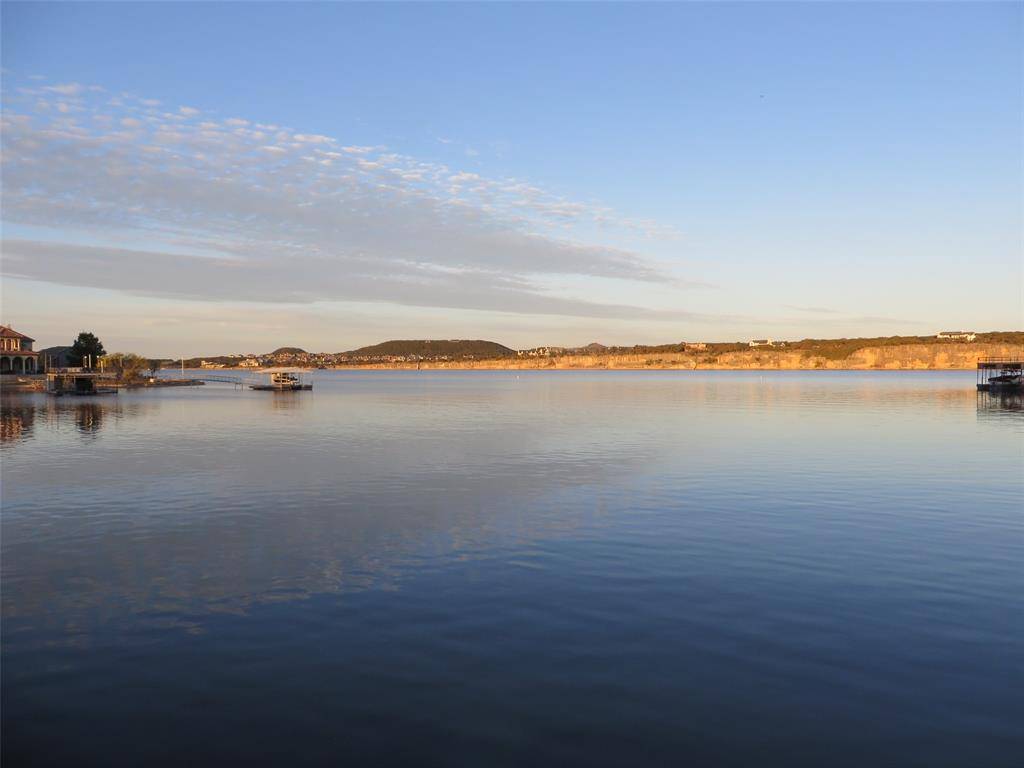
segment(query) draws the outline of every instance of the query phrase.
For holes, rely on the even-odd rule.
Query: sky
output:
[[[766,3],[596,4],[2,3],[2,13],[2,321],[37,339],[36,348],[67,343],[83,328],[98,333],[108,350],[167,356],[262,352],[286,345],[333,353],[392,338],[487,338],[512,346],[655,343],[931,334],[944,329],[1009,330],[1024,328],[1024,71],[1021,3],[802,4]]]

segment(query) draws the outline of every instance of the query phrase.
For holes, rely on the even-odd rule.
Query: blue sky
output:
[[[3,4],[4,194],[3,320],[52,345],[89,326],[116,348],[171,355],[261,350],[287,343],[330,352],[393,337],[487,337],[513,345],[653,342],[930,333],[957,325],[982,330],[1022,327],[1022,13],[1020,4],[699,4],[655,5]]]

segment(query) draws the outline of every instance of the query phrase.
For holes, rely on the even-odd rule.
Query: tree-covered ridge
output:
[[[491,359],[516,356],[516,351],[498,343],[484,340],[391,340],[382,343],[360,348],[343,354],[354,357],[407,357],[414,356],[426,359],[446,358],[451,360],[468,359]]]

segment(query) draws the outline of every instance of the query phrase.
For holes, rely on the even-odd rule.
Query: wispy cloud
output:
[[[76,96],[86,90],[85,87],[78,83],[67,83],[48,86],[44,86],[42,90],[66,96]]]
[[[7,241],[3,272],[36,280],[110,288],[142,295],[177,295],[196,299],[264,301],[378,300],[414,305],[608,317],[686,317],[690,314],[594,303],[551,294],[540,287],[545,275],[571,275],[681,285],[676,279],[639,254],[572,237],[572,227],[582,223],[631,229],[645,224],[621,218],[605,208],[560,198],[520,179],[494,179],[372,146],[352,145],[338,138],[235,117],[215,119],[190,106],[162,112],[159,101],[125,94],[110,100],[79,84],[65,84],[25,94],[25,105],[4,110],[4,221],[88,234],[91,241],[125,239],[152,244],[152,251],[88,247],[75,242]],[[49,108],[68,97],[89,117],[55,113]]]
[[[500,275],[490,271],[445,269],[425,264],[407,264],[400,270],[372,258],[325,256],[278,246],[277,258],[251,259],[246,246],[229,258],[197,256],[182,252],[150,251],[80,245],[58,242],[4,239],[4,272],[10,276],[73,286],[100,288],[142,295],[201,300],[282,303],[306,303],[322,301],[386,301],[410,306],[441,307],[506,312],[628,319],[703,319],[702,315],[681,310],[655,310],[622,305],[602,304],[538,293],[528,280],[511,275]]]
[[[814,314],[839,314],[841,311],[834,309],[825,307],[790,305],[785,305],[785,307],[796,311]]]

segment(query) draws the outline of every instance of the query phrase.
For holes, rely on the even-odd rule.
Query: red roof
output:
[[[0,337],[18,338],[30,341],[35,341],[35,340],[22,333],[15,331],[10,327],[0,325]]]

